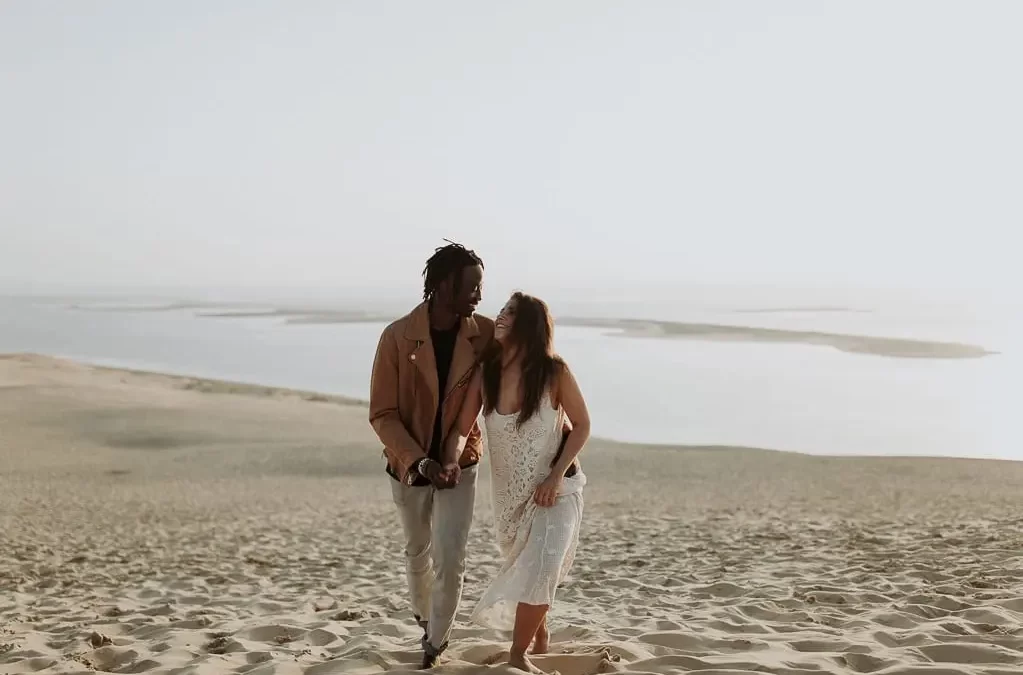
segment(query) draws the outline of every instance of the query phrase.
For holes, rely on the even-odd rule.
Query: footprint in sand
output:
[[[284,644],[298,640],[305,636],[307,631],[298,627],[279,625],[265,625],[248,630],[238,634],[238,637],[256,642],[267,643]]]
[[[97,632],[92,632],[88,640],[90,645],[94,648],[98,648],[112,644],[112,639]]]

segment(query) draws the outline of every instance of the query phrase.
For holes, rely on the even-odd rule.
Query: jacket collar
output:
[[[404,330],[404,338],[425,342],[430,340],[429,302],[424,301],[409,313],[409,319]],[[479,325],[474,315],[462,317],[460,321],[458,337],[469,340],[480,335]]]
[[[428,302],[424,301],[411,312],[404,333],[405,339],[417,341],[409,357],[427,383],[431,406],[435,411],[438,402],[447,397],[455,388],[464,384],[466,375],[471,373],[476,364],[477,355],[474,341],[480,334],[480,328],[475,316],[463,317],[460,324],[444,393],[439,391],[439,381],[430,330]]]

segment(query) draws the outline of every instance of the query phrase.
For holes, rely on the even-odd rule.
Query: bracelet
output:
[[[412,464],[406,476],[405,483],[407,485],[412,486],[417,478],[417,475],[426,478],[428,478],[422,468],[424,462],[429,461],[429,457],[425,457]]]
[[[428,457],[424,457],[417,462],[415,466],[417,473],[424,477],[428,477],[427,476],[424,466],[433,460]]]

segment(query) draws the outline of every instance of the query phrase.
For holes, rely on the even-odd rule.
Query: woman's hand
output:
[[[541,483],[537,488],[534,494],[534,500],[537,505],[541,507],[549,507],[553,506],[562,487],[563,481],[563,477],[558,475],[552,474]]]
[[[443,465],[442,470],[442,476],[449,488],[452,488],[458,485],[461,477],[461,468],[458,462],[456,461]]]

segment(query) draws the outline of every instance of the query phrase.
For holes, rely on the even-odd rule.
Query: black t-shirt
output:
[[[443,403],[455,345],[460,326],[456,324],[452,329],[442,331],[431,328],[431,340],[433,344],[438,380],[438,403],[430,446],[427,452],[427,456],[439,462],[443,451],[443,431],[442,427],[443,413]],[[413,482],[412,486],[423,486],[430,485],[429,479],[418,475]],[[387,473],[397,480],[397,474],[388,464]]]
[[[431,328],[431,339],[433,343],[435,358],[437,366],[439,401],[435,418],[432,439],[428,454],[429,458],[440,461],[442,455],[444,438],[442,431],[443,407],[443,401],[445,397],[446,387],[456,340],[459,330],[458,324],[453,328],[443,332]]]

